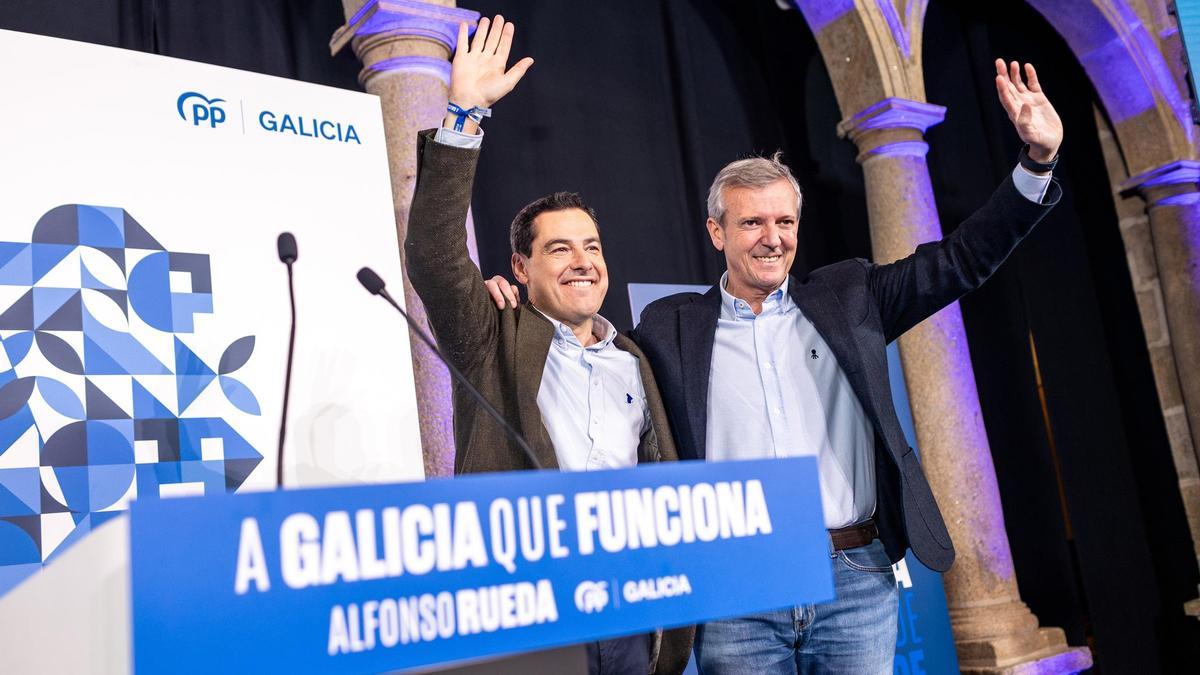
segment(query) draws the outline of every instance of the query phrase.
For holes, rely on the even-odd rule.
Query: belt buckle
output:
[[[873,529],[878,533],[872,517],[864,521],[842,528],[830,531],[831,543],[835,551],[855,548],[869,544],[875,538],[871,534]]]

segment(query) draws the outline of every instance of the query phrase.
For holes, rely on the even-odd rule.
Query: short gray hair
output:
[[[708,216],[722,225],[726,209],[723,192],[729,188],[764,188],[782,179],[786,179],[796,191],[796,210],[798,218],[802,203],[802,194],[800,186],[789,168],[782,161],[782,151],[777,151],[770,157],[752,157],[731,162],[721,169],[714,179],[709,191],[707,201]]]

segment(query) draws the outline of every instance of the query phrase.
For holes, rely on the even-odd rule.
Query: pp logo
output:
[[[180,116],[184,121],[191,121],[194,126],[198,126],[205,122],[212,129],[226,121],[226,114],[224,109],[218,105],[224,103],[224,99],[216,98],[210,99],[197,92],[184,92],[177,100],[177,109]]]
[[[585,613],[595,613],[605,608],[609,603],[608,583],[604,581],[583,581],[575,589],[574,598],[575,604],[578,610]]]

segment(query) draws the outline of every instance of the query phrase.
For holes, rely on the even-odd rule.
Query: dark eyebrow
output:
[[[571,245],[573,242],[569,239],[561,238],[559,239],[554,239],[550,240],[544,244],[543,249],[544,250],[548,249],[558,244]],[[597,237],[590,237],[581,242],[585,245],[593,243],[600,243],[600,239]]]

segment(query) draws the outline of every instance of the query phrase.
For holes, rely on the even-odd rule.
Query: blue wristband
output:
[[[469,116],[478,125],[484,117],[491,117],[491,112],[490,108],[473,107],[469,109],[465,109],[452,102],[448,102],[447,111],[456,116],[454,131],[458,132],[462,132],[465,121]]]

